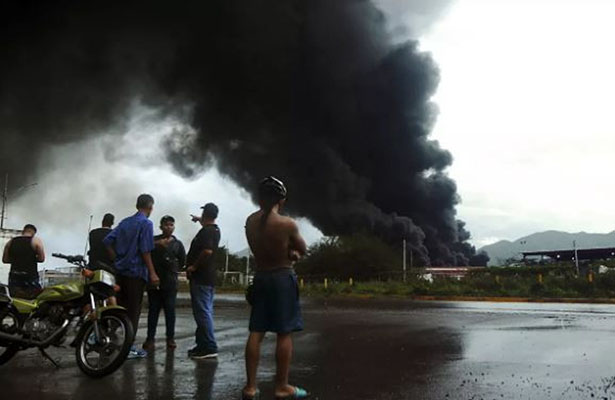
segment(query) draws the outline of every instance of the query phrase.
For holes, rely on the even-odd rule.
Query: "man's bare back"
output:
[[[297,225],[293,219],[279,215],[274,208],[263,225],[261,221],[263,214],[262,209],[249,216],[246,222],[246,234],[250,248],[255,258],[257,266],[257,270],[269,270],[278,268],[291,267],[293,262],[297,260],[297,255],[301,256],[305,254],[306,250],[306,245],[304,240],[299,233]]]

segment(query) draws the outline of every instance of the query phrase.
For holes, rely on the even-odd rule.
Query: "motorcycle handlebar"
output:
[[[68,261],[69,262],[79,262],[84,261],[84,260],[83,256],[79,255],[74,256],[66,255],[59,253],[52,253],[52,256],[58,258],[64,259]]]

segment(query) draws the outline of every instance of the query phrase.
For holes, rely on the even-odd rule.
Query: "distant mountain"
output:
[[[249,256],[247,255],[251,255],[251,252],[249,248],[246,248],[238,252],[232,254],[240,258],[245,258]]]
[[[615,231],[604,234],[588,233],[584,232],[572,233],[551,230],[534,234],[520,238],[512,242],[504,240],[483,247],[479,250],[487,252],[490,257],[489,266],[504,265],[505,260],[512,258],[521,258],[521,252],[527,251],[556,250],[571,249],[575,240],[578,248],[590,248],[615,247]]]

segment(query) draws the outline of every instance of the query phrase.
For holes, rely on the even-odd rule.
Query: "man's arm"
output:
[[[3,253],[2,262],[6,264],[10,264],[9,250],[11,242],[11,240],[9,240],[6,244],[4,248]]]
[[[111,231],[103,240],[103,244],[104,244],[110,259],[110,260],[114,262],[117,256],[114,249],[114,245],[117,237],[117,228]]]
[[[163,247],[167,247],[171,241],[171,239],[170,238],[166,238],[162,237],[157,240],[154,241],[154,245],[156,246]]]
[[[106,246],[106,250],[110,260],[113,262],[115,262],[117,255],[115,252],[114,248],[110,246]]]
[[[156,272],[152,261],[151,254],[150,252],[144,252],[146,253],[142,253],[142,257],[147,267],[149,272],[150,282],[151,284],[157,286],[160,282],[160,280]]]
[[[32,242],[34,250],[36,253],[37,260],[40,264],[41,263],[45,261],[45,254],[44,247],[41,239],[39,238],[34,238]]]
[[[294,220],[290,220],[289,227],[290,232],[289,237],[289,250],[292,254],[292,252],[297,252],[300,256],[304,256],[307,251],[307,246],[305,241],[299,232],[298,226]]]
[[[153,285],[157,285],[161,282],[155,270],[152,260],[151,256],[151,252],[154,248],[153,224],[148,220],[140,233],[139,240],[139,249],[145,264],[148,269],[150,283]]]
[[[178,261],[178,267],[180,270],[183,269],[186,263],[186,252],[182,242],[178,240],[178,247],[177,251],[178,251],[177,257]]]
[[[199,255],[193,266],[195,270],[199,269],[205,262],[209,257],[213,255],[213,250],[209,249],[204,249]]]
[[[213,250],[209,249],[204,249],[199,255],[193,265],[188,265],[186,271],[189,275],[197,270],[198,270],[213,253]]]
[[[219,233],[215,233],[208,231],[203,233],[202,242],[203,240],[203,250],[201,251],[193,265],[188,266],[187,271],[189,273],[191,273],[202,267],[208,259],[210,257],[213,255],[214,249],[216,249],[219,243]]]

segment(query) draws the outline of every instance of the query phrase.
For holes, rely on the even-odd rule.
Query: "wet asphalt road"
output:
[[[520,304],[451,302],[414,302],[403,300],[347,300],[311,300],[305,306],[306,331],[296,335],[292,382],[308,388],[317,399],[615,399],[615,305]],[[193,344],[194,325],[189,309],[179,309],[177,339],[179,347],[174,353],[165,351],[161,316],[157,351],[146,359],[126,362],[115,374],[100,380],[92,380],[81,374],[76,365],[72,350],[54,349],[49,353],[61,359],[62,369],[56,370],[34,350],[22,353],[0,369],[0,399],[237,399],[244,380],[243,346],[246,337],[248,309],[239,297],[222,296],[216,305],[217,335],[221,352],[218,361],[194,362],[186,358],[186,352]],[[260,375],[263,398],[272,398],[273,353],[274,336],[265,339]],[[146,329],[143,317],[139,331],[140,343]]]

